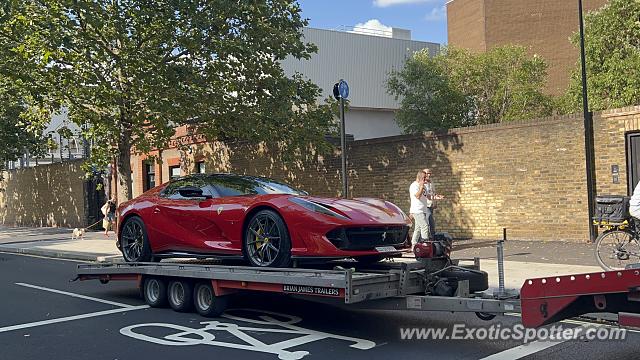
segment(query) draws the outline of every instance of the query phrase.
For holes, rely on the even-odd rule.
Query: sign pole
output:
[[[584,121],[584,133],[586,168],[587,193],[588,219],[590,241],[594,242],[596,238],[596,232],[592,222],[594,214],[594,178],[594,166],[595,160],[594,151],[593,128],[593,122],[592,113],[589,111],[587,89],[587,77],[585,53],[583,11],[582,0],[578,0],[579,23],[580,29],[580,46],[581,54],[582,86]]]
[[[346,164],[346,157],[347,153],[346,142],[345,117],[344,104],[344,100],[348,97],[349,93],[349,88],[347,83],[343,79],[339,79],[341,80],[333,86],[333,92],[334,98],[340,102],[341,131],[341,149],[342,179],[342,197],[347,199],[348,195],[348,180]]]
[[[348,183],[346,165],[346,138],[345,123],[344,102],[344,98],[340,97],[340,105],[341,127],[341,153],[342,175],[342,184],[343,190],[342,192],[343,198],[347,198],[348,192]]]

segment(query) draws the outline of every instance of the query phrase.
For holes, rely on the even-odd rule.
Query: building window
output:
[[[199,161],[197,162],[196,163],[196,173],[203,174],[206,172],[205,163],[204,161]]]
[[[181,176],[181,170],[179,165],[175,166],[170,166],[169,169],[169,174],[170,180],[173,180]]]
[[[147,191],[155,187],[155,164],[151,162],[144,162],[143,164],[144,176],[144,184],[143,191]]]

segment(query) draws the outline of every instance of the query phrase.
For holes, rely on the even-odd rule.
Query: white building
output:
[[[389,72],[403,68],[406,60],[415,52],[426,48],[433,56],[440,50],[440,44],[410,40],[410,30],[393,29],[391,37],[380,36],[343,31],[303,28],[304,41],[315,44],[319,50],[308,60],[298,60],[292,57],[285,59],[282,64],[285,74],[290,75],[299,72],[323,89],[323,98],[332,97],[333,85],[342,78],[349,84],[349,111],[345,114],[347,134],[353,134],[355,140],[398,135],[402,133],[394,118],[394,111],[399,108],[398,102],[387,92],[386,83]]]

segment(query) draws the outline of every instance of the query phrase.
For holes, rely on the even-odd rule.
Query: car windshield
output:
[[[206,178],[211,186],[214,186],[221,197],[230,196],[254,195],[261,194],[282,194],[305,195],[308,193],[295,189],[286,184],[275,181],[270,179],[246,176],[230,175],[213,175]]]

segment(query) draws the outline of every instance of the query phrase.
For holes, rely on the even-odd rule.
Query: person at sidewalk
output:
[[[427,201],[425,189],[425,172],[421,169],[416,176],[416,180],[409,186],[410,200],[410,214],[414,221],[414,232],[411,241],[413,247],[420,239],[428,239],[430,234],[426,211],[427,205]]]
[[[104,204],[101,210],[104,216],[103,223],[103,227],[105,230],[104,235],[108,237],[108,233],[111,228],[113,231],[113,225],[115,222],[116,214],[116,201],[113,197]]]
[[[629,214],[634,218],[636,230],[640,228],[640,181],[634,189],[634,191],[629,201]]]
[[[436,208],[436,200],[441,200],[445,197],[436,193],[431,177],[433,172],[428,168],[426,168],[422,171],[425,173],[424,190],[425,195],[426,199],[426,205],[425,212],[427,219],[429,227],[429,234],[431,239],[433,239],[435,235],[435,230],[434,211]]]

